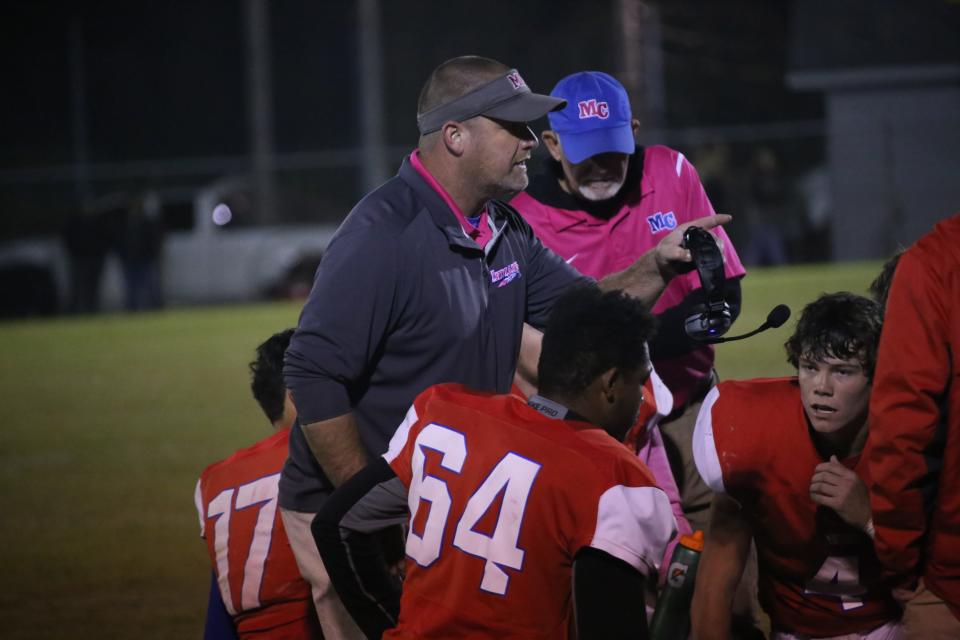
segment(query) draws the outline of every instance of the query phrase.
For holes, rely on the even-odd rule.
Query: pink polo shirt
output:
[[[584,211],[559,208],[542,203],[524,191],[510,202],[525,218],[541,241],[582,273],[598,279],[626,268],[680,224],[715,213],[694,168],[681,153],[664,146],[645,147],[642,177],[619,210],[608,220],[596,218]],[[683,355],[655,362],[656,369],[672,391],[676,405],[682,405],[712,368],[714,360],[713,347],[706,346]],[[678,304],[692,291],[700,286],[697,273],[693,272],[673,278],[652,310],[659,313]],[[722,240],[726,277],[744,276],[745,271],[733,246],[721,226],[712,231]]]
[[[423,164],[419,157],[419,149],[412,151],[409,157],[411,165],[438,194],[444,201],[458,220],[465,233],[478,244],[482,250],[493,236],[489,223],[486,207],[481,211],[477,226],[471,224],[445,189],[429,172]]]

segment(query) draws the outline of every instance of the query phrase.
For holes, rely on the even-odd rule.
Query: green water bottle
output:
[[[704,545],[703,532],[698,530],[691,535],[681,536],[669,562],[664,586],[658,598],[653,617],[650,624],[650,640],[687,640],[690,630],[690,608],[693,594],[698,563]]]

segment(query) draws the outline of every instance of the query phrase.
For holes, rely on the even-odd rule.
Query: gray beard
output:
[[[612,184],[608,187],[579,186],[577,190],[579,196],[588,201],[593,202],[602,202],[613,198],[623,186],[624,181],[622,180],[618,183]]]

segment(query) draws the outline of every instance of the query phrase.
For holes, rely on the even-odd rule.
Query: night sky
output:
[[[203,2],[7,2],[4,12],[0,77],[4,77],[0,154],[0,237],[54,229],[79,203],[70,172],[79,131],[85,132],[87,160],[94,164],[194,158],[232,158],[242,164],[249,149],[244,3],[239,0],[210,0]],[[534,90],[547,92],[561,76],[582,69],[618,70],[614,2],[490,0],[481,4],[426,1],[381,2],[386,142],[396,149],[412,148],[416,143],[415,102],[424,78],[440,61],[466,52],[487,55],[518,67]],[[734,2],[686,1],[661,3],[668,128],[820,118],[823,99],[818,95],[792,93],[785,85],[789,3],[739,0]],[[353,148],[360,141],[355,3],[278,0],[269,4],[275,147],[279,153]],[[327,216],[342,216],[361,192],[357,169],[348,167],[286,173],[279,178],[322,199]],[[200,184],[237,170],[236,162],[181,176],[102,176],[91,185],[95,196],[118,189]],[[76,87],[83,86],[82,127],[74,127]],[[386,163],[394,168],[399,156]]]

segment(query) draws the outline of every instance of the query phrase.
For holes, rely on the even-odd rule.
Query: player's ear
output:
[[[613,367],[600,374],[600,388],[603,394],[604,399],[608,404],[612,404],[616,401],[617,393],[617,387],[621,382],[623,375],[619,368]]]
[[[444,145],[452,155],[459,157],[463,155],[469,137],[469,133],[462,123],[454,121],[445,122],[440,131]]]
[[[638,134],[640,127],[640,121],[636,118],[632,118],[631,122],[631,126],[634,137]]]
[[[559,136],[553,130],[544,130],[541,135],[541,137],[547,149],[551,156],[555,161],[560,162],[562,158],[562,148],[560,144]]]

